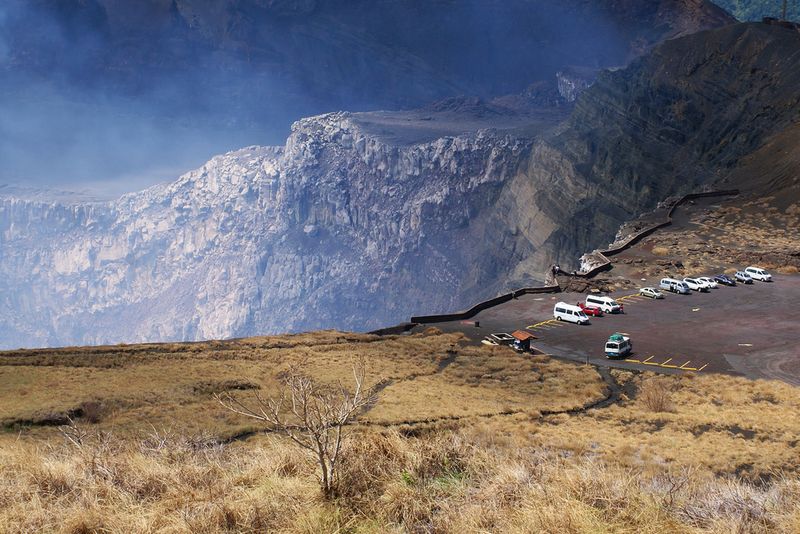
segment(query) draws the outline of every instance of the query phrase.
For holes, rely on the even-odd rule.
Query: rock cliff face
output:
[[[759,146],[760,140],[798,122],[800,33],[755,24],[741,25],[666,43],[628,69],[600,75],[596,83],[578,97],[575,109],[565,122],[549,111],[518,115],[475,101],[459,101],[413,113],[329,114],[298,121],[284,147],[252,147],[220,156],[176,181],[106,203],[25,200],[6,195],[0,202],[0,342],[4,347],[213,338],[332,327],[362,330],[404,320],[411,314],[453,310],[512,287],[533,283],[553,261],[574,269],[579,254],[611,240],[621,222],[649,209],[665,197],[711,181]]]
[[[443,308],[460,305],[465,268],[480,255],[479,246],[466,240],[471,218],[490,209],[505,182],[517,172],[529,149],[529,142],[487,132],[401,147],[388,145],[366,134],[346,112],[299,120],[284,148],[252,147],[220,156],[174,183],[127,195],[111,203],[65,204],[7,198],[0,201],[0,296],[4,312],[0,321],[0,345],[12,346],[227,337],[246,333],[332,327],[361,329],[399,319],[423,304]]]
[[[800,117],[800,32],[759,23],[735,25],[668,41],[624,70],[601,73],[594,85],[579,96],[574,111],[555,133],[535,143],[527,172],[520,173],[507,190],[518,191],[517,198],[536,199],[540,210],[547,214],[554,206],[571,205],[571,211],[550,217],[561,222],[532,256],[543,263],[545,250],[568,266],[573,258],[562,258],[558,251],[572,250],[577,242],[585,245],[584,252],[613,241],[617,222],[649,210],[670,195],[687,193],[707,184],[764,190],[771,173],[751,174],[744,180],[738,167],[749,162],[748,156],[776,135],[797,128]],[[538,213],[512,203],[506,210],[512,220],[522,221]],[[554,176],[553,187],[536,192],[526,190],[530,183],[545,182],[547,175]],[[785,165],[791,154],[783,154],[768,163],[777,168]]]

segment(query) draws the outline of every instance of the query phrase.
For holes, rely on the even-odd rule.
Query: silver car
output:
[[[767,271],[763,269],[758,267],[751,266],[746,268],[744,272],[749,275],[752,279],[767,282],[772,282],[772,276]]]
[[[653,287],[644,287],[639,290],[639,295],[655,299],[663,299],[665,295]]]

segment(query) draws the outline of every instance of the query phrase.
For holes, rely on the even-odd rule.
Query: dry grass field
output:
[[[595,371],[544,358],[525,357],[501,348],[479,348],[463,346],[461,334],[442,334],[435,330],[417,336],[389,337],[331,332],[217,342],[96,347],[0,352],[0,425],[9,430],[24,428],[31,434],[64,422],[70,416],[89,420],[99,428],[122,434],[139,431],[143,423],[184,433],[208,433],[224,439],[248,430],[248,422],[222,408],[212,396],[229,390],[246,400],[257,390],[263,398],[273,395],[279,387],[280,375],[296,364],[320,382],[350,382],[354,359],[364,358],[371,383],[380,383],[382,401],[361,417],[364,422],[386,423],[414,422],[433,418],[487,415],[502,412],[531,412],[572,408],[602,397],[605,385]]]
[[[0,437],[0,531],[5,532],[460,532],[796,532],[800,529],[799,390],[781,383],[752,381],[717,375],[667,377],[616,371],[604,378],[595,369],[536,356],[519,356],[508,348],[466,347],[459,336],[431,330],[416,336],[381,337],[333,332],[205,343],[126,346],[7,352],[0,355],[0,415],[4,430]],[[338,497],[331,502],[319,494],[314,460],[281,435],[257,433],[231,441],[227,439],[257,427],[214,402],[213,394],[228,391],[246,400],[257,389],[265,397],[277,392],[281,372],[299,363],[319,380],[347,382],[355,357],[367,359],[371,380],[380,385],[379,401],[352,425],[340,468]],[[71,414],[79,443],[70,442],[57,426]]]

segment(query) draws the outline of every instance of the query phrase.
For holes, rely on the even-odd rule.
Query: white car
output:
[[[705,292],[709,292],[709,287],[705,284],[697,279],[688,277],[683,279],[683,281],[689,288],[694,291]]]
[[[745,269],[745,273],[747,273],[752,279],[767,282],[772,282],[772,276],[766,271],[758,267],[750,266]]]
[[[655,299],[663,299],[665,295],[653,287],[644,287],[639,290],[639,295]]]
[[[714,289],[718,288],[718,283],[711,278],[709,277],[698,277],[697,279],[707,284],[709,288]]]

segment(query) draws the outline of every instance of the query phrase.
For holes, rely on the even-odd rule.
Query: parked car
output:
[[[660,291],[653,287],[644,287],[640,289],[639,294],[643,296],[655,299],[663,299],[664,295]]]
[[[605,345],[605,354],[607,358],[624,357],[632,352],[632,343],[629,337],[619,333],[615,333],[609,337]]]
[[[589,305],[580,302],[575,304],[582,309],[587,316],[603,317],[603,312],[601,308],[597,306]]]
[[[624,313],[624,307],[612,298],[607,296],[587,295],[586,300],[586,305],[599,307],[605,313]]]
[[[737,281],[746,284],[751,284],[753,283],[753,279],[751,278],[749,274],[743,271],[737,271],[734,276]]]
[[[692,292],[687,285],[683,282],[679,280],[670,278],[663,278],[660,282],[660,288],[679,294],[689,294]]]
[[[765,270],[758,267],[750,266],[745,269],[745,273],[747,273],[752,279],[767,282],[772,282],[772,275]]]
[[[704,283],[694,278],[687,277],[682,280],[691,290],[701,292],[709,292],[710,288]]]
[[[732,278],[725,274],[720,274],[715,276],[714,275],[714,279],[717,283],[729,286],[736,286],[736,279]]]
[[[698,277],[697,279],[707,284],[710,289],[715,289],[718,287],[718,283],[713,279],[710,277]]]
[[[561,321],[566,321],[576,323],[581,325],[586,324],[590,324],[588,317],[580,307],[567,304],[563,302],[558,302],[554,307],[554,319]]]

